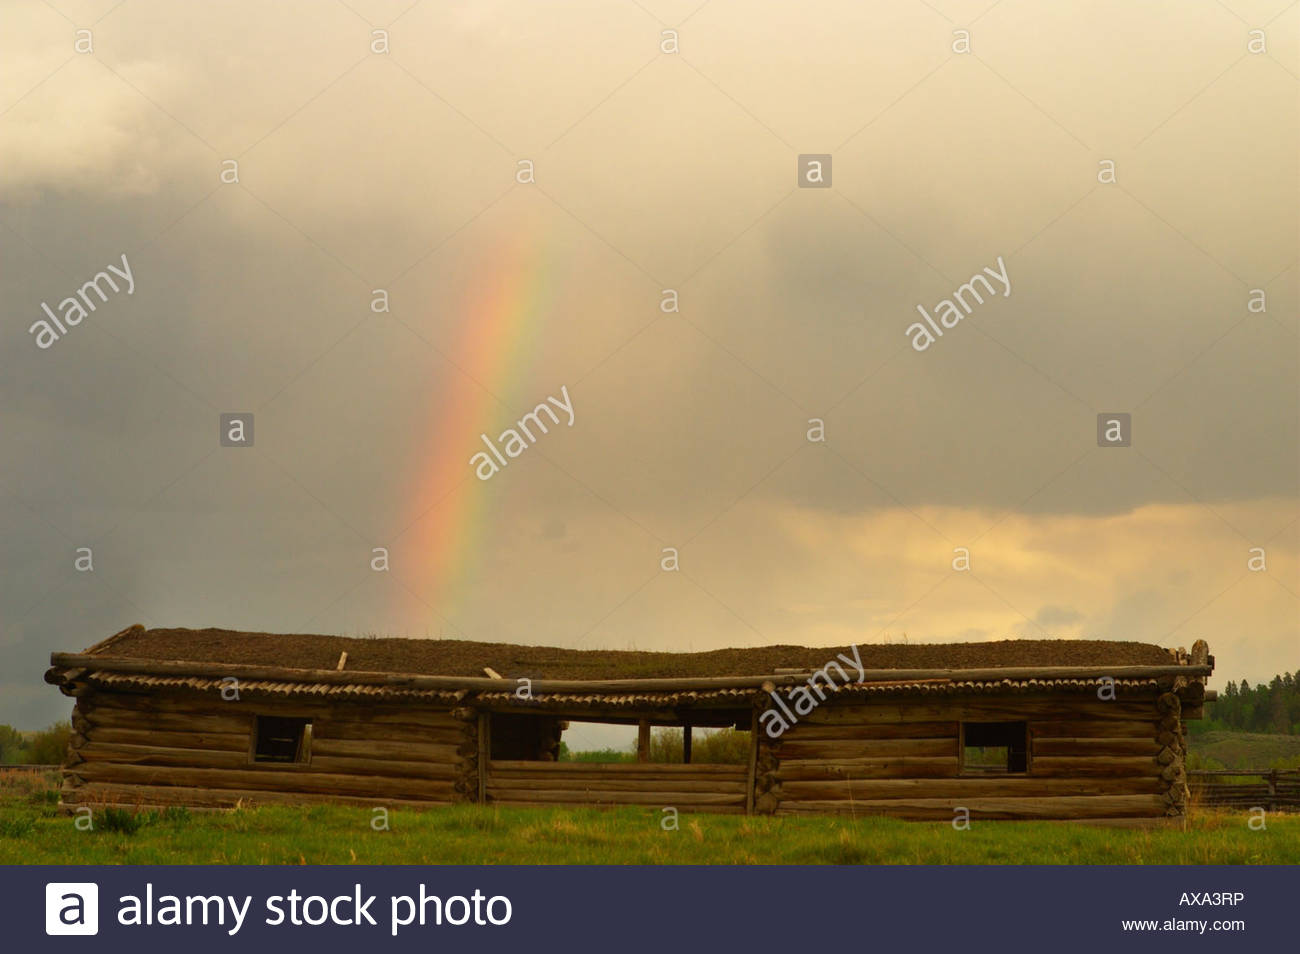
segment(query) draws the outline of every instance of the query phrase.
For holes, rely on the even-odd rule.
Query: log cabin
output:
[[[99,806],[223,808],[257,804],[331,802],[421,808],[463,802],[491,805],[641,805],[711,812],[775,814],[840,813],[951,820],[958,811],[986,819],[1134,819],[1183,815],[1187,808],[1185,721],[1200,717],[1214,660],[1201,640],[1189,652],[1140,643],[1066,639],[816,648],[777,646],[690,653],[576,650],[440,639],[355,638],[130,627],[80,653],[54,653],[45,679],[76,700],[60,803],[68,810]],[[637,726],[637,761],[599,765],[559,759],[562,733],[577,721]],[[691,762],[690,733],[695,727],[731,727],[748,732],[748,760],[741,765]],[[647,761],[651,726],[681,727],[685,761],[670,765]]]

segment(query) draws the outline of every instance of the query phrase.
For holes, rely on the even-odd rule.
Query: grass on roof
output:
[[[218,629],[158,629],[132,631],[109,647],[108,654],[153,659],[278,666],[334,670],[342,652],[348,652],[347,669],[357,671],[380,671],[482,677],[487,666],[508,678],[524,676],[536,679],[673,678],[770,674],[779,668],[817,670],[841,654],[853,660],[853,647],[805,647],[781,645],[687,653],[571,649],[443,639],[357,638],[296,634],[243,633]],[[1171,664],[1174,660],[1167,649],[1136,642],[1028,639],[956,644],[861,644],[857,651],[865,668],[974,668],[978,667]]]

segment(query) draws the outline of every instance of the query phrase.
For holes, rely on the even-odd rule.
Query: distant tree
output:
[[[1283,735],[1288,731],[1290,724],[1286,699],[1283,693],[1280,678],[1275,683],[1275,689],[1270,693],[1269,712],[1269,731]]]
[[[25,761],[31,764],[62,764],[65,760],[72,730],[70,723],[64,722],[57,722],[34,735],[27,749]]]
[[[697,731],[693,735],[692,762],[699,764],[743,764],[748,761],[749,747],[749,732],[724,727],[715,731]],[[656,727],[652,733],[649,752],[649,761],[656,763],[681,763],[684,758],[683,734],[681,729],[666,727]]]
[[[1296,727],[1300,722],[1300,671],[1293,673],[1283,673],[1273,677],[1267,685],[1262,683],[1252,687],[1246,680],[1236,683],[1230,680],[1215,702],[1208,704],[1205,719],[1230,730],[1269,733],[1297,734]]]
[[[10,725],[0,724],[0,763],[15,763],[21,761],[22,755],[26,745],[25,741],[21,733]]]

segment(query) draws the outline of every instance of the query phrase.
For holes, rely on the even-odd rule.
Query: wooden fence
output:
[[[1228,770],[1188,771],[1188,782],[1193,802],[1206,806],[1221,806],[1239,808],[1262,808],[1270,812],[1285,811],[1300,811],[1300,770],[1274,770],[1252,771]],[[1244,779],[1259,779],[1259,781],[1244,781]]]

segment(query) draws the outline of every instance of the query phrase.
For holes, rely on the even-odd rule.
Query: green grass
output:
[[[879,818],[680,816],[678,830],[663,830],[658,809],[495,808],[466,805],[420,812],[392,811],[387,832],[372,829],[372,810],[339,806],[269,807],[220,813],[146,812],[125,821],[126,812],[97,815],[94,831],[80,831],[39,786],[0,785],[0,864],[773,864],[1016,864],[1291,864],[1300,863],[1300,816],[1271,816],[1264,831],[1251,831],[1245,814],[1199,814],[1185,828],[1106,828],[1047,822],[973,822],[969,831],[956,831],[948,823],[918,823]]]

